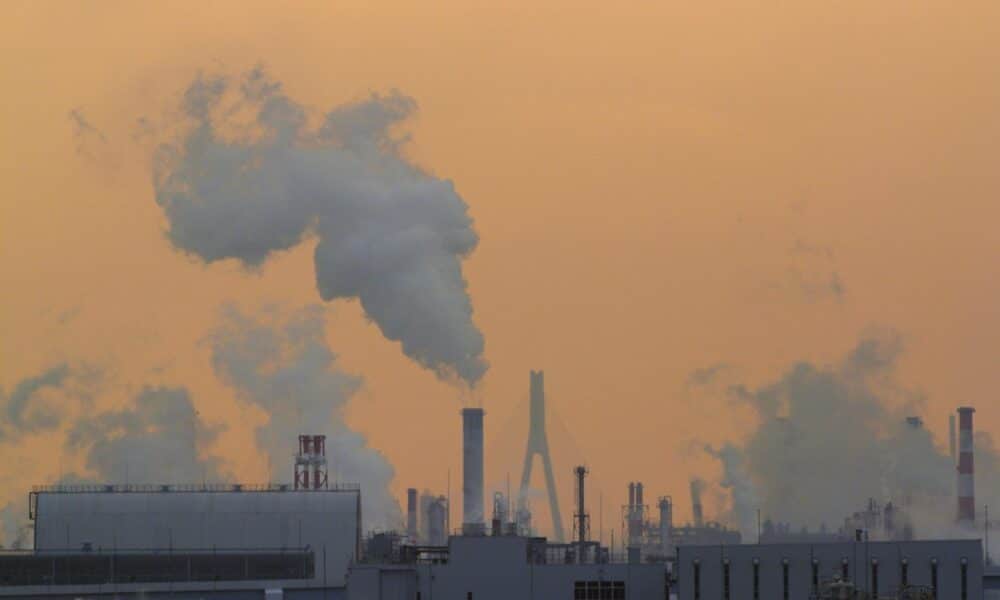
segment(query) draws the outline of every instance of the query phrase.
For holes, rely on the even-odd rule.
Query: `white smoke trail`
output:
[[[326,114],[321,127],[309,128],[305,109],[283,93],[281,86],[258,68],[246,74],[237,85],[225,78],[196,79],[186,91],[183,106],[187,129],[180,141],[160,147],[154,161],[156,199],[169,219],[169,238],[176,247],[209,262],[233,258],[252,268],[262,264],[277,252],[299,245],[310,234],[319,238],[314,257],[317,285],[322,299],[356,298],[388,339],[401,342],[404,354],[444,378],[456,376],[473,386],[486,371],[483,336],[472,322],[472,309],[460,263],[479,243],[465,204],[450,181],[430,176],[405,160],[398,150],[404,140],[392,136],[390,129],[414,113],[415,101],[396,92],[335,108]],[[248,133],[227,136],[223,133],[241,129],[236,116],[252,114]]]

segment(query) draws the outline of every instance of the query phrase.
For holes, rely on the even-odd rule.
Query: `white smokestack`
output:
[[[463,424],[463,533],[469,535],[483,534],[485,530],[484,520],[483,427],[484,410],[480,408],[467,408],[462,410]]]

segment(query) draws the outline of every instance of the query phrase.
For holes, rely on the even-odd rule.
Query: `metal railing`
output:
[[[32,487],[32,493],[146,493],[169,492],[281,492],[294,491],[293,484],[277,483],[251,484],[235,484],[206,483],[202,484],[78,484],[66,485],[62,484],[44,485],[37,485]],[[330,483],[328,487],[317,490],[311,489],[299,491],[360,491],[360,485],[356,483]]]

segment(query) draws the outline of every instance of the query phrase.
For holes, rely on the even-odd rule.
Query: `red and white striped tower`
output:
[[[975,522],[974,464],[973,435],[973,414],[976,410],[971,407],[960,407],[957,411],[959,415],[959,457],[957,469],[958,473],[958,511],[957,516],[959,523],[971,525]]]

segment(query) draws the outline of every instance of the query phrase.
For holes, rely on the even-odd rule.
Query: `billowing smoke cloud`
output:
[[[161,147],[154,161],[156,199],[169,219],[168,236],[175,246],[208,262],[234,258],[249,267],[259,266],[276,253],[296,246],[313,234],[318,240],[314,255],[317,286],[322,299],[358,298],[365,311],[388,339],[401,342],[404,354],[445,378],[455,375],[473,386],[486,371],[483,337],[472,321],[472,309],[460,263],[479,243],[465,203],[449,181],[436,178],[407,162],[398,151],[404,139],[393,137],[391,129],[415,112],[415,101],[396,92],[335,108],[325,115],[321,126],[310,129],[305,109],[283,93],[281,85],[258,68],[245,75],[238,85],[224,78],[198,78],[186,91],[182,108],[190,126],[181,141]],[[238,122],[239,115],[252,115],[250,123]]]
[[[219,459],[201,454],[203,449],[216,440],[220,429],[203,425],[185,388],[146,387],[136,396],[131,406],[118,411],[111,411],[80,419],[70,430],[66,443],[69,452],[84,452],[86,468],[92,472],[95,481],[102,483],[172,484],[182,483],[217,482],[227,479],[222,472]],[[90,478],[70,475],[71,479],[86,480]]]
[[[798,526],[839,528],[846,516],[862,508],[869,497],[903,506],[912,514],[919,535],[944,534],[952,528],[955,512],[955,467],[946,452],[938,448],[930,431],[921,425],[907,423],[905,417],[916,414],[921,402],[894,383],[893,370],[902,348],[898,335],[866,336],[838,365],[826,367],[804,362],[792,366],[778,381],[753,390],[740,385],[729,388],[735,402],[753,409],[760,423],[743,443],[707,449],[723,466],[722,486],[729,491],[732,513],[729,517],[747,536],[756,530],[756,509],[766,517]],[[997,456],[987,435],[981,434],[976,440],[978,466],[997,465]],[[999,496],[993,478],[978,477],[980,501]]]
[[[327,434],[327,455],[332,479],[360,484],[362,491],[362,513],[366,527],[377,529],[400,526],[402,517],[401,509],[388,487],[394,475],[393,467],[380,452],[367,446],[365,438],[344,423],[344,406],[361,383],[359,378],[339,372],[335,366],[335,356],[324,339],[324,311],[322,307],[313,306],[285,318],[274,313],[269,321],[252,319],[231,307],[224,310],[223,323],[210,335],[213,365],[219,376],[236,389],[240,398],[265,410],[269,416],[269,422],[257,430],[258,445],[269,455],[273,472],[291,474],[291,463],[300,433]]]

